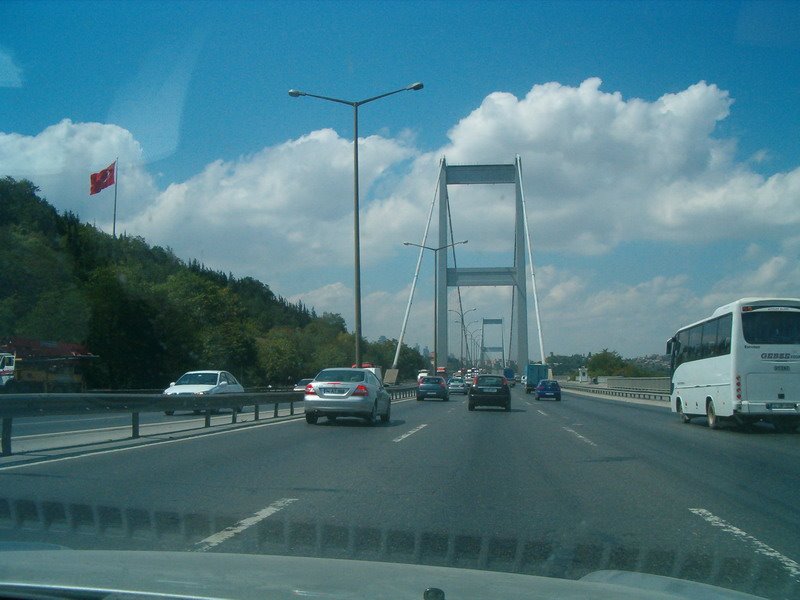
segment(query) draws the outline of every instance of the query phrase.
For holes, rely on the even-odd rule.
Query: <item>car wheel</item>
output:
[[[475,406],[472,402],[468,403],[468,410],[470,411],[474,411],[475,407]]]
[[[386,423],[390,421],[391,405],[391,401],[387,406],[386,412],[385,413],[381,415],[381,422]]]
[[[421,401],[422,399],[422,397],[418,395],[416,398],[417,401]]]
[[[172,410],[166,410],[168,411],[164,411],[164,413],[166,416],[170,416],[174,415],[174,411]]]
[[[714,405],[712,400],[707,401],[707,414],[708,424],[709,428],[714,430],[719,429],[720,424],[719,419],[716,415]]]
[[[681,422],[685,424],[690,422],[691,418],[685,413],[683,407],[682,400],[678,399],[676,409],[681,418]]]
[[[328,422],[334,422],[337,420],[337,416],[335,415],[330,415],[326,417],[326,418]]]
[[[305,419],[308,424],[316,424],[318,419],[317,415],[309,413],[305,413]]]
[[[560,395],[556,397],[555,398],[556,401],[561,401],[561,397]]]
[[[510,412],[511,408],[510,401],[508,401],[505,405],[505,410],[506,412]]]
[[[365,418],[368,425],[371,426],[374,424],[378,416],[377,409],[377,400],[373,405],[371,413]]]

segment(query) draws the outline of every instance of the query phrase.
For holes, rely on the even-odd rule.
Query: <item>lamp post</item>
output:
[[[404,91],[416,91],[424,87],[421,81],[396,90],[358,101],[351,101],[309,93],[295,89],[289,89],[288,94],[292,97],[306,96],[343,104],[353,107],[354,113],[354,187],[354,315],[355,341],[355,364],[360,367],[362,363],[360,342],[361,338],[361,285],[360,262],[360,236],[359,211],[358,126],[358,108],[362,105]]]
[[[449,312],[453,312],[460,316],[461,332],[461,340],[460,359],[462,368],[463,368],[464,356],[464,343],[466,335],[464,320],[465,315],[478,309],[473,308],[463,312],[458,310],[453,309],[449,309]]]
[[[437,295],[438,287],[438,266],[436,258],[439,251],[462,244],[468,243],[468,239],[449,244],[436,248],[409,242],[402,242],[406,246],[414,246],[424,250],[426,249],[434,252],[434,341],[434,372],[438,366],[437,346],[438,340],[438,299]]]

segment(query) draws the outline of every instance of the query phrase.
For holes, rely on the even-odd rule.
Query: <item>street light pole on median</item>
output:
[[[343,104],[353,107],[354,113],[354,228],[354,315],[355,340],[355,362],[358,367],[362,365],[360,344],[362,331],[361,322],[361,289],[359,203],[358,134],[358,106],[404,91],[416,91],[424,87],[421,81],[396,90],[358,101],[351,101],[314,94],[294,89],[289,89],[288,94],[292,97],[306,96]]]
[[[434,254],[434,364],[433,364],[435,374],[437,372],[438,362],[437,349],[438,337],[438,272],[436,258],[439,251],[462,244],[468,243],[468,239],[449,244],[436,248],[409,242],[402,242],[406,246],[414,246],[423,249],[431,250]],[[447,359],[445,355],[445,367]]]

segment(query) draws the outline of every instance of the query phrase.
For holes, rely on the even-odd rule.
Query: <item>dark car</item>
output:
[[[475,377],[468,393],[468,410],[473,411],[476,406],[496,406],[505,408],[506,411],[510,411],[510,390],[507,379],[500,375],[481,374]]]
[[[541,380],[537,385],[535,389],[535,400],[539,400],[547,398],[551,398],[557,401],[561,401],[561,389],[559,383],[554,380]]]
[[[449,401],[449,393],[446,381],[443,377],[435,376],[426,376],[419,379],[416,399],[419,401],[424,398],[435,397],[443,399],[445,401]]]

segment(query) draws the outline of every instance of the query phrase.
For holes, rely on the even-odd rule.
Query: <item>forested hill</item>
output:
[[[323,366],[351,364],[354,342],[340,314],[317,314],[300,303],[293,304],[273,293],[268,286],[256,280],[213,271],[194,261],[187,263],[177,258],[169,248],[151,247],[140,237],[121,236],[116,239],[68,213],[61,214],[37,194],[37,188],[29,180],[0,179],[0,245],[3,257],[0,272],[0,338],[14,336],[82,343],[99,358],[88,372],[89,386],[120,389],[164,387],[187,369],[229,369],[248,386],[289,383],[313,375]],[[390,366],[396,342],[363,343],[364,360]],[[409,377],[425,364],[420,354],[405,347],[401,353],[401,376]]]

